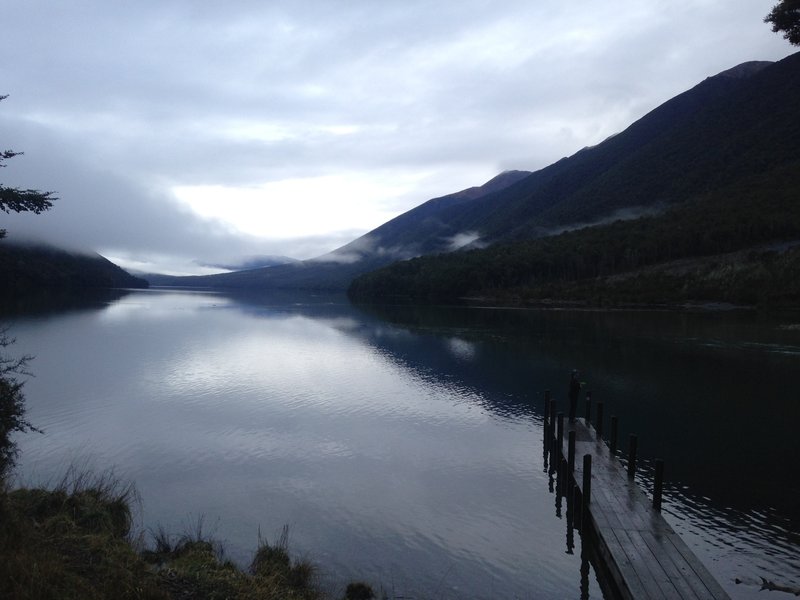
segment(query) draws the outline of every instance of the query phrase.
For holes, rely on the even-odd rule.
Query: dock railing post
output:
[[[591,404],[592,396],[591,392],[587,392],[585,402],[585,420],[587,427],[591,422]]]
[[[661,512],[663,486],[664,468],[664,461],[661,459],[655,459],[655,466],[654,488],[653,495],[653,508],[657,511]]]
[[[546,425],[549,418],[549,412],[551,396],[551,390],[545,390],[544,395],[544,421]]]
[[[592,460],[591,454],[586,454],[583,458],[583,482],[582,491],[581,524],[581,532],[584,528],[588,522],[589,506],[591,499],[591,482]]]
[[[569,477],[572,477],[574,473],[575,463],[576,441],[576,433],[574,429],[569,431],[568,436],[568,469]]]
[[[595,428],[596,430],[597,439],[601,441],[603,434],[603,430],[604,404],[602,401],[598,401],[596,407],[597,405],[597,412]]]
[[[611,455],[615,455],[617,451],[618,433],[618,416],[611,416],[611,426],[610,449]]]
[[[628,477],[632,479],[635,477],[637,456],[638,436],[634,434],[630,434],[629,439],[628,462],[627,473],[628,471]]]
[[[582,491],[583,495],[583,501],[586,506],[591,503],[591,483],[592,461],[592,454],[586,454],[583,458],[583,487]]]
[[[557,415],[557,433],[556,444],[557,452],[556,456],[558,457],[562,456],[563,452],[564,421],[564,415],[561,411]]]

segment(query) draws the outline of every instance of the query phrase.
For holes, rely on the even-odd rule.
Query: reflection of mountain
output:
[[[800,409],[787,390],[792,389],[800,346],[800,335],[752,319],[749,315],[724,315],[633,312],[526,311],[481,309],[462,307],[376,306],[358,308],[367,317],[357,335],[425,377],[437,377],[452,385],[477,390],[486,408],[496,415],[541,414],[542,391],[550,387],[555,398],[564,402],[570,369],[578,368],[596,400],[604,400],[606,417],[619,416],[621,441],[632,431],[639,435],[640,451],[645,458],[665,458],[669,478],[689,485],[697,493],[711,498],[718,504],[748,510],[770,506],[800,522],[800,512],[792,499],[800,490],[798,482],[790,482],[794,493],[786,493],[783,458],[800,452],[794,429]]]
[[[20,316],[44,315],[56,312],[60,313],[92,311],[104,309],[133,292],[129,290],[115,288],[111,289],[88,289],[84,290],[64,289],[48,289],[22,295],[0,296],[0,313],[4,318]]]

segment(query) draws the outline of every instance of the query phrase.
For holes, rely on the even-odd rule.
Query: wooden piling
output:
[[[611,430],[610,447],[610,451],[612,455],[616,455],[617,450],[618,434],[618,416],[611,416]]]
[[[591,401],[592,399],[591,392],[587,392],[585,402],[585,421],[587,425],[591,423]]]
[[[585,454],[583,458],[582,488],[581,491],[582,496],[581,513],[581,531],[583,531],[583,526],[588,524],[591,498],[591,481],[592,459],[591,454]]]
[[[551,396],[551,390],[545,390],[544,395],[544,420],[545,424],[548,422]]]
[[[584,506],[588,506],[591,502],[591,483],[592,461],[592,454],[585,454],[583,458],[583,488],[582,486],[583,502]]]
[[[558,452],[557,456],[560,456],[562,452],[564,435],[564,415],[561,411],[557,415],[557,437],[556,435]]]
[[[663,486],[664,468],[664,461],[661,459],[655,459],[655,470],[653,496],[653,508],[657,511],[661,512]]]
[[[604,403],[601,401],[596,402],[597,412],[595,427],[597,438],[599,440],[601,440],[603,436],[603,431]]]
[[[575,469],[575,459],[576,437],[576,433],[574,429],[571,429],[568,434],[568,471],[569,477],[572,477]]]
[[[634,434],[630,434],[629,439],[628,462],[627,471],[628,477],[632,479],[635,477],[636,467],[637,454],[638,440],[638,436]]]

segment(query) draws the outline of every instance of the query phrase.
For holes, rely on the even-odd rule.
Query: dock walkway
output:
[[[625,468],[596,434],[595,430],[582,419],[576,419],[574,423],[564,422],[564,433],[561,454],[565,459],[568,455],[568,437],[570,429],[575,431],[575,468],[572,481],[583,494],[583,457],[588,454],[592,456],[588,511],[584,512],[582,531],[592,535],[603,564],[621,596],[628,599],[729,600],[729,596],[679,536],[652,505],[651,501],[628,474]]]

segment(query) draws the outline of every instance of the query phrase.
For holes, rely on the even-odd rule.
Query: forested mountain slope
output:
[[[355,280],[349,292],[357,299],[376,299],[399,295],[446,298],[468,295],[512,295],[519,298],[606,299],[613,301],[681,301],[696,299],[750,302],[768,299],[792,304],[797,280],[789,281],[799,261],[793,242],[800,239],[800,161],[800,118],[800,54],[774,64],[749,63],[710,79],[660,107],[614,138],[533,174],[462,218],[470,220],[482,211],[486,238],[501,242],[487,249],[411,260]],[[633,221],[613,221],[621,209],[650,209],[649,215]],[[570,223],[579,230],[536,240],[537,233],[569,228]],[[612,223],[583,228],[578,226],[606,219]],[[720,254],[717,263],[702,259]]]
[[[19,295],[44,290],[78,290],[94,288],[142,288],[148,285],[146,281],[131,275],[118,266],[98,254],[75,253],[51,247],[39,245],[11,244],[7,239],[0,243],[0,296],[7,294]]]

